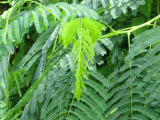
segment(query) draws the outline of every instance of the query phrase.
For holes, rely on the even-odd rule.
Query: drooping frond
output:
[[[80,97],[82,93],[81,91],[81,87],[85,88],[84,84],[82,80],[82,76],[86,78],[87,79],[88,74],[86,70],[86,66],[89,70],[88,60],[87,62],[85,58],[86,57],[91,61],[89,62],[93,62],[93,58],[95,54],[94,49],[94,45],[101,33],[104,28],[105,27],[101,24],[97,22],[87,18],[83,18],[81,19],[77,19],[65,24],[62,29],[62,43],[64,47],[67,47],[69,44],[70,42],[73,46],[72,53],[76,59],[77,68],[76,72],[76,76],[75,74],[77,80],[76,83],[75,94],[77,99],[80,100]]]
[[[73,5],[72,4],[70,5],[66,3],[58,3],[55,5],[51,4],[47,6],[39,7],[38,9],[30,11],[26,11],[20,14],[20,16],[11,22],[7,27],[7,32],[6,29],[0,31],[0,36],[1,36],[0,40],[4,39],[8,42],[4,44],[14,43],[16,44],[20,43],[24,35],[25,34],[27,33],[32,24],[33,23],[34,23],[36,30],[39,34],[43,33],[53,22],[56,19],[49,19],[53,16],[59,20],[63,20],[63,16],[59,8],[63,9],[68,17],[73,15],[74,12],[75,14],[75,16],[83,17],[85,16],[89,18],[96,19],[98,19],[99,15],[98,17],[97,13],[92,10],[80,5],[74,4],[74,7],[72,7]],[[6,32],[6,36],[4,38],[4,35]],[[88,14],[86,14],[84,13],[88,12]],[[79,11],[81,11],[81,15],[80,13]],[[83,9],[84,8],[86,9]]]

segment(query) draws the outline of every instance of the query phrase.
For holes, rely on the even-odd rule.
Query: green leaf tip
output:
[[[106,118],[107,118],[118,110],[117,106],[116,108],[114,108],[107,116],[106,114]]]
[[[92,62],[93,64],[93,59],[95,54],[94,50],[94,46],[97,40],[100,36],[102,32],[102,30],[105,30],[105,26],[98,22],[94,20],[85,17],[83,18],[79,18],[65,24],[64,25],[62,29],[60,39],[61,37],[61,41],[64,47],[68,47],[69,44],[72,44],[73,46],[72,50],[72,54],[74,54],[74,57],[76,60],[75,64],[77,65],[77,68],[75,76],[77,80],[75,86],[75,95],[78,101],[79,101],[82,94],[81,88],[84,87],[82,88],[86,89],[82,79],[84,76],[87,80],[88,78],[88,74],[86,68],[90,69],[88,62]],[[87,58],[88,60],[85,59]]]

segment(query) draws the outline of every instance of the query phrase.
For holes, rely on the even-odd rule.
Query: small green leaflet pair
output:
[[[62,33],[60,37],[62,43],[65,48],[67,48],[70,42],[73,45],[72,52],[73,55],[76,60],[75,64],[77,65],[76,73],[75,76],[77,80],[75,84],[75,95],[78,101],[79,101],[82,94],[81,88],[83,87],[86,90],[85,86],[82,79],[84,78],[88,79],[88,74],[86,68],[90,69],[88,62],[93,62],[93,59],[95,54],[94,50],[94,46],[96,43],[102,32],[102,30],[105,30],[105,26],[98,22],[88,18],[83,17],[85,18],[79,18],[70,22],[66,23],[63,27],[61,33]]]

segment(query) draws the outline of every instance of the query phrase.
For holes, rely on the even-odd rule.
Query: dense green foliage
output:
[[[159,8],[160,0],[72,0],[43,0],[45,1],[38,0],[34,1],[28,0],[17,0],[15,1],[9,0],[0,2],[0,5],[7,5],[0,13],[4,13],[0,17],[0,108],[0,119],[3,120],[92,120],[157,120],[160,118],[160,99],[159,95],[160,83],[160,30],[159,26],[160,22]]]

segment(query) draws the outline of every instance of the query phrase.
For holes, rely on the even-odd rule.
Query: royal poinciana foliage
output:
[[[160,30],[159,26],[160,22],[159,8],[160,0],[72,0],[43,0],[45,1],[37,0],[34,1],[30,0],[0,1],[0,5],[8,6],[3,10],[0,9],[0,13],[4,13],[0,17],[0,108],[0,119],[3,120],[92,120],[157,120],[160,118],[160,99],[159,95],[160,83]]]

